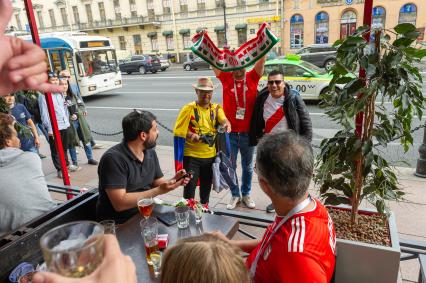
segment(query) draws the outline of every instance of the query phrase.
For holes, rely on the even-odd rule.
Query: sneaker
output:
[[[93,165],[98,165],[98,161],[97,161],[93,159],[89,159],[88,162],[88,164]]]
[[[38,154],[40,158],[41,159],[47,158],[46,157],[46,155],[40,153]]]
[[[92,144],[92,149],[100,149],[103,147],[101,145],[95,144],[93,146]]]
[[[253,209],[255,208],[255,202],[252,200],[251,200],[250,196],[246,195],[248,196],[243,196],[242,199],[242,201],[248,208]]]
[[[68,166],[68,168],[70,172],[74,172],[78,171],[82,169],[80,166],[73,164],[72,164]]]
[[[230,201],[227,205],[227,209],[231,210],[235,208],[238,203],[240,202],[240,197],[235,197],[233,195]]]
[[[272,203],[270,204],[266,207],[266,212],[270,213],[274,213],[275,211],[275,209]]]

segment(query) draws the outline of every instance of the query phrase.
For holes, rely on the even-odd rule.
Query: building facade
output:
[[[68,30],[80,31],[110,37],[117,50],[119,60],[134,54],[147,54],[160,53],[182,61],[190,51],[191,38],[202,29],[206,29],[214,42],[222,47],[226,42],[233,49],[255,36],[262,22],[268,22],[276,35],[282,38],[282,45],[276,48],[276,52],[291,52],[307,45],[315,43],[331,43],[350,34],[363,22],[363,0],[92,0],[61,0],[51,1],[33,0],[34,13],[40,32],[58,32]],[[402,22],[412,22],[423,34],[419,40],[423,40],[426,23],[426,0],[374,0],[373,25],[391,28]],[[27,30],[28,26],[23,0],[14,0],[14,16],[9,24],[16,30]]]

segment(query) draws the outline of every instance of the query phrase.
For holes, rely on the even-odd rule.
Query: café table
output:
[[[154,276],[152,267],[147,264],[143,239],[141,235],[140,221],[144,218],[137,214],[118,227],[116,234],[123,253],[130,256],[134,262],[136,267],[138,282],[160,282]],[[194,214],[190,210],[189,228],[185,229],[178,229],[177,224],[171,226],[167,226],[158,220],[158,234],[168,234],[168,246],[173,245],[179,239],[202,234],[208,232],[218,230],[225,234],[227,237],[232,238],[238,230],[239,226],[238,220],[234,218],[206,213],[203,214],[202,222],[196,225]],[[163,213],[168,213],[175,208],[160,205],[156,205],[154,209],[151,217],[155,217]]]

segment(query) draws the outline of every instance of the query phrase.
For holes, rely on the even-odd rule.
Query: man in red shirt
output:
[[[231,72],[223,72],[213,67],[213,69],[217,78],[221,81],[223,89],[223,107],[225,114],[231,125],[232,132],[230,133],[231,153],[231,160],[235,171],[237,166],[236,163],[238,152],[240,150],[241,158],[242,175],[241,194],[239,186],[231,187],[232,197],[226,209],[234,209],[241,200],[248,208],[255,208],[255,203],[250,197],[252,174],[253,176],[253,162],[254,146],[249,146],[249,139],[248,135],[252,113],[256,98],[258,82],[263,74],[266,57],[264,56],[256,62],[253,69],[247,73],[245,69],[238,70]]]
[[[330,282],[332,277],[335,263],[335,233],[333,223],[324,206],[317,200],[309,196],[308,189],[313,172],[314,161],[312,148],[307,140],[292,131],[279,131],[265,136],[260,141],[257,148],[256,163],[256,170],[261,188],[271,199],[277,214],[275,221],[269,226],[261,240],[229,240],[219,232],[214,233],[221,238],[249,253],[246,264],[255,283],[269,282],[304,283],[323,283]]]

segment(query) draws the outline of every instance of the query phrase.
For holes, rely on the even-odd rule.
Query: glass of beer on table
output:
[[[102,261],[104,253],[104,229],[102,225],[98,223],[90,221],[79,221],[65,224],[54,228],[45,233],[40,240],[40,244],[47,267],[49,271],[68,277],[72,277],[76,278],[83,277],[90,274]]]
[[[140,198],[137,203],[138,204],[138,208],[141,216],[147,219],[151,216],[153,208],[154,208],[154,203],[153,198]]]
[[[149,265],[152,265],[151,256],[150,258],[151,253],[159,251],[158,240],[158,224],[156,218],[152,217],[149,218],[144,220],[143,219],[140,223],[141,227],[141,234],[143,238],[144,241],[144,245],[146,253],[146,259]]]

